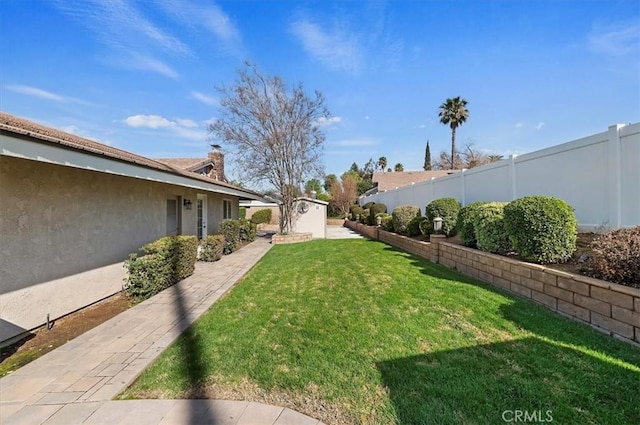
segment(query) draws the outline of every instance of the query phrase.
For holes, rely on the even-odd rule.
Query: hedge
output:
[[[392,213],[393,226],[394,232],[399,233],[397,234],[407,235],[409,230],[408,227],[411,221],[415,218],[421,216],[420,211],[420,207],[414,206],[402,205],[395,208]]]
[[[200,260],[206,262],[211,262],[220,260],[223,254],[224,244],[225,246],[225,240],[223,235],[210,235],[203,239],[200,245],[201,249],[200,254]]]
[[[594,254],[593,259],[587,262],[587,267],[583,270],[588,275],[608,281],[628,286],[640,288],[640,225],[632,228],[624,228],[610,232],[600,236],[593,241],[590,246]]]
[[[504,209],[507,203],[494,202],[492,203],[484,203],[474,208],[472,216],[474,231],[477,242],[477,246],[480,250],[501,255],[504,255],[514,250],[504,225]]]
[[[242,241],[251,242],[255,240],[257,235],[257,226],[254,222],[247,220],[239,220],[239,226],[240,224],[239,233],[239,239]]]
[[[156,294],[193,274],[197,257],[198,241],[195,236],[176,236],[172,237],[164,237],[142,247],[142,251],[146,254],[141,258],[135,253],[131,254],[124,265],[128,272],[123,289],[126,294],[135,301],[142,301]]]
[[[234,252],[238,249],[238,243],[240,239],[240,223],[238,220],[226,219],[221,221],[218,227],[218,233],[224,235],[225,242],[223,250],[223,254],[226,255],[230,254]]]
[[[271,222],[272,216],[272,210],[270,209],[261,209],[259,210],[258,210],[252,215],[250,220],[257,225],[258,224],[267,224]]]
[[[357,218],[355,218],[359,215],[361,215],[364,210],[363,208],[358,205],[353,205],[349,207],[350,219],[353,221],[357,221]]]
[[[429,233],[433,233],[433,223],[435,218],[438,217],[442,218],[442,234],[448,237],[456,234],[456,226],[460,205],[456,199],[452,198],[441,198],[433,201],[426,206],[425,211],[425,216],[429,222]]]
[[[469,247],[476,248],[477,244],[476,236],[474,226],[474,219],[477,210],[480,206],[489,203],[481,201],[479,202],[474,202],[463,207],[459,211],[456,224],[457,228],[457,232],[463,244]]]
[[[524,260],[544,264],[561,262],[570,258],[576,248],[577,232],[577,221],[575,217],[573,208],[563,200],[548,196],[528,196],[510,202],[504,209],[504,218],[505,226],[515,250]]]
[[[377,225],[376,218],[378,214],[385,213],[387,212],[387,208],[385,204],[381,203],[375,203],[369,208],[370,212],[368,218],[368,224],[374,226],[372,225]]]

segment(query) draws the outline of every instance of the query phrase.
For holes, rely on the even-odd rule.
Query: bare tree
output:
[[[301,84],[290,89],[279,76],[263,76],[252,63],[245,63],[245,68],[238,71],[238,79],[234,85],[219,87],[221,115],[209,128],[211,136],[231,146],[238,168],[246,181],[258,183],[267,182],[277,191],[282,202],[280,225],[280,232],[291,232],[296,214],[294,203],[296,195],[307,178],[322,176],[322,152],[325,136],[319,125],[330,117],[323,95],[317,90],[312,98],[306,94]]]
[[[349,207],[355,203],[358,195],[358,186],[356,177],[350,173],[345,173],[342,177],[342,182],[336,180],[332,182],[330,188],[331,200],[329,201],[333,208],[341,214],[345,214],[349,211]]]
[[[475,150],[472,142],[466,142],[462,151],[456,151],[456,155],[454,163],[456,169],[460,169],[464,168],[469,169],[504,159],[502,155],[494,154],[489,154],[476,149]],[[451,157],[447,152],[441,151],[439,158],[434,164],[436,169],[449,169],[451,164]]]

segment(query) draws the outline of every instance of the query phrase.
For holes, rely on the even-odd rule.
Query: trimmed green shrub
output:
[[[393,226],[392,215],[385,213],[380,213],[376,215],[376,221],[379,216],[381,219],[381,228],[388,231],[393,231]]]
[[[410,237],[421,235],[421,225],[424,227],[423,223],[427,220],[426,219],[425,217],[420,216],[418,217],[414,217],[409,223],[407,227],[407,232]]]
[[[408,227],[411,220],[415,218],[420,216],[420,209],[416,206],[411,206],[405,205],[403,206],[399,206],[394,209],[392,213],[393,227],[394,232],[404,235],[408,235]]]
[[[357,221],[357,216],[362,214],[363,210],[363,208],[357,205],[353,205],[349,208],[350,216],[352,221]]]
[[[257,211],[252,215],[250,220],[257,225],[260,224],[267,224],[271,222],[272,216],[272,210],[270,209],[261,209]]]
[[[611,282],[638,288],[640,288],[640,225],[632,228],[627,228],[616,230],[600,236],[591,242],[590,247],[593,253],[593,258],[587,263],[591,266],[582,270],[588,275]]]
[[[210,235],[202,240],[201,244],[200,261],[211,262],[220,260],[222,256],[225,242],[223,235]]]
[[[425,218],[427,217],[422,217],[422,219],[419,223],[419,229],[420,233],[423,237],[427,237],[430,235],[432,224]]]
[[[240,239],[240,222],[237,220],[226,219],[221,221],[218,227],[218,232],[224,236],[225,242],[223,252],[224,256],[230,254],[234,252],[238,249],[238,243]]]
[[[368,222],[368,218],[370,214],[370,210],[368,209],[364,209],[360,215],[360,222],[363,224],[367,224]]]
[[[368,224],[374,226],[372,225],[377,225],[376,219],[378,214],[387,212],[387,208],[385,204],[381,203],[375,203],[377,204],[373,204],[370,208],[370,213],[368,217],[369,219]]]
[[[245,219],[246,217],[246,207],[239,207],[239,219]]]
[[[429,234],[433,233],[433,224],[434,218],[438,217],[442,218],[442,234],[448,237],[456,234],[456,226],[458,215],[460,208],[460,204],[455,198],[441,198],[433,201],[426,206],[425,211],[425,216],[429,222]]]
[[[239,234],[239,239],[242,241],[251,242],[255,240],[257,235],[257,226],[254,222],[247,220],[242,219],[238,221],[240,222]]]
[[[469,247],[475,248],[477,244],[476,236],[474,226],[474,219],[478,207],[487,203],[488,202],[479,201],[466,205],[459,210],[456,226],[457,226],[457,232],[463,244]]]
[[[198,242],[196,236],[179,236],[175,237],[165,237],[141,247],[145,255],[141,257],[134,253],[129,256],[124,265],[128,272],[123,289],[128,296],[136,301],[142,301],[158,293],[192,274],[195,268]]]
[[[577,221],[575,217],[573,208],[563,200],[554,197],[544,196],[528,196],[510,202],[504,209],[504,220],[506,229],[515,250],[524,260],[544,264],[560,262],[569,259],[576,248],[577,232]]]
[[[474,231],[477,241],[477,246],[480,250],[501,255],[504,255],[514,250],[504,225],[504,209],[507,203],[494,202],[492,203],[487,203],[474,207],[472,215]]]
[[[371,209],[371,207],[376,203],[372,202],[368,202],[366,203],[361,207],[364,209]]]

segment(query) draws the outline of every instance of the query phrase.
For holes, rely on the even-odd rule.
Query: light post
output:
[[[435,234],[441,234],[442,230],[442,221],[443,221],[441,217],[435,217],[433,221],[434,231]]]

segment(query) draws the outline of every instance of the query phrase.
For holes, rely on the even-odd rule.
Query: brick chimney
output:
[[[221,151],[221,146],[216,144],[212,145],[212,151],[208,153],[208,158],[212,160],[213,164],[211,171],[209,171],[208,176],[213,179],[225,182],[227,182],[224,172],[224,155]]]

